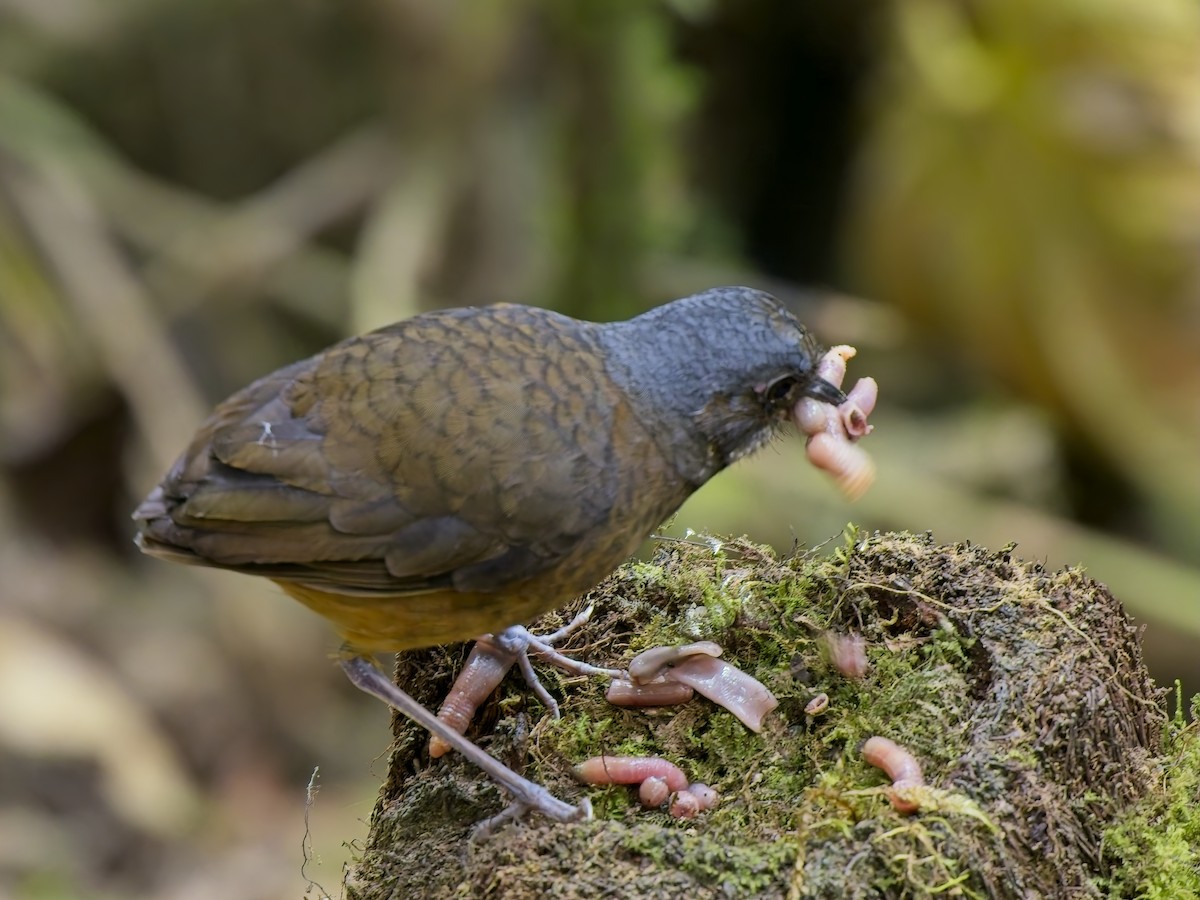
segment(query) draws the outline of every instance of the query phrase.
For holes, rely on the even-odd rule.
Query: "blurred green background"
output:
[[[784,549],[836,539],[847,521],[1002,546],[1055,566],[1079,563],[1110,586],[1145,629],[1146,655],[1159,682],[1200,689],[1200,7],[1191,0],[818,0],[491,0],[0,0],[0,895],[19,897],[268,898],[336,893],[347,844],[364,836],[388,741],[386,709],[349,686],[328,659],[336,640],[323,624],[265,582],[143,560],[131,545],[130,510],[164,472],[212,403],[255,377],[348,335],[434,307],[516,300],[605,321],[717,284],[744,283],[775,291],[827,341],[858,345],[852,375],[875,374],[883,389],[870,449],[880,466],[877,486],[853,508],[803,462],[801,441],[786,442],[714,480],[669,526],[749,534]],[[318,765],[320,790],[306,814],[306,785]]]

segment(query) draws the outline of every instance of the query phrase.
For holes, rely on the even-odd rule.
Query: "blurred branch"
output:
[[[102,4],[84,0],[0,0],[0,24],[8,27],[0,27],[0,56],[9,72],[18,71],[28,75],[36,75],[60,62],[65,55],[90,42],[102,43],[132,27],[136,18],[153,10],[157,4],[152,0],[110,0]]]
[[[0,74],[0,145],[33,170],[52,164],[69,169],[102,210],[118,235],[151,256],[169,256],[182,234],[217,233],[227,214],[225,205],[169,185],[130,166],[75,115],[44,92]],[[295,312],[334,330],[341,326],[337,299],[345,296],[349,269],[342,254],[309,245],[296,245],[294,254],[278,260],[276,270],[265,275],[263,289],[276,291]],[[159,282],[148,282],[169,315],[177,315],[205,297],[205,293],[188,291],[181,260],[175,260],[180,267],[172,268],[159,264]],[[261,243],[279,247],[279,238],[268,234]]]
[[[145,268],[144,278],[157,292],[189,307],[218,292],[228,290],[232,282],[262,280],[268,272],[306,250],[307,242],[321,230],[356,213],[385,187],[393,165],[394,147],[379,125],[371,125],[356,130],[277,180],[274,184],[216,217],[175,233],[169,241],[157,247],[159,256]]]
[[[227,214],[224,205],[172,186],[123,165],[105,165],[78,172],[112,220],[121,237],[139,249],[161,258],[145,281],[169,315],[180,315],[194,308],[209,295],[205,292],[190,289],[190,272],[184,268],[183,261],[170,256],[181,234],[218,231]],[[347,291],[349,267],[344,255],[326,248],[306,244],[295,247],[295,253],[277,260],[273,271],[265,272],[253,295],[276,294],[290,310],[332,331],[343,328],[340,314]],[[269,243],[274,239],[268,235],[262,243]]]
[[[81,759],[98,766],[105,795],[126,820],[159,837],[182,833],[200,810],[200,799],[181,755],[146,708],[129,695],[128,688],[99,662],[92,661],[83,651],[39,625],[16,616],[0,615],[0,745],[7,751],[58,759]]]
[[[181,437],[190,434],[208,406],[180,363],[169,338],[150,301],[112,241],[91,199],[64,169],[50,163],[37,172],[15,172],[12,166],[0,170],[0,175],[76,311],[78,318],[94,341],[103,364],[126,397],[157,468],[166,469],[178,452]]]
[[[75,328],[67,304],[7,197],[0,192],[0,437],[3,462],[11,464],[27,460],[61,437],[81,412],[99,393],[96,361],[88,345]],[[0,152],[0,167],[4,166],[4,155]]]
[[[1120,360],[1122,333],[1104,325],[1090,302],[1092,294],[1071,280],[1063,279],[1055,292],[1056,301],[1037,308],[1043,326],[1033,331],[1043,343],[1043,355],[1071,409],[1111,458],[1119,460],[1126,475],[1145,492],[1159,521],[1159,531],[1172,536],[1163,543],[1195,548],[1200,528],[1200,416],[1189,419],[1188,412],[1200,412],[1200,408],[1171,409],[1130,367],[1095,364],[1097,360]],[[1057,273],[1045,273],[1048,281]]]
[[[426,141],[422,146],[412,148],[365,224],[352,276],[352,331],[357,334],[415,314],[421,311],[422,278],[431,262],[440,250],[446,222],[453,207],[451,196],[456,183],[461,155],[450,151],[435,141]]]

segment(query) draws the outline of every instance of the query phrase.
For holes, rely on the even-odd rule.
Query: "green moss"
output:
[[[1114,865],[1112,875],[1098,882],[1114,897],[1153,900],[1187,900],[1200,897],[1200,694],[1192,698],[1192,720],[1189,725],[1184,720],[1181,686],[1176,682],[1176,714],[1164,733],[1164,753],[1154,766],[1157,787],[1104,832],[1105,857]]]
[[[625,566],[588,596],[538,626],[553,631],[590,602],[596,613],[562,648],[595,664],[621,666],[646,647],[708,638],[722,644],[724,658],[766,683],[780,702],[758,735],[702,697],[668,710],[618,709],[604,701],[605,683],[538,668],[562,702],[562,719],[545,718],[515,676],[476,718],[488,728],[478,736],[494,755],[525,761],[525,772],[563,798],[591,797],[596,821],[555,827],[536,819],[471,848],[461,872],[435,874],[471,896],[717,896],[866,897],[1100,895],[1094,860],[1101,833],[1164,775],[1151,761],[1163,725],[1155,691],[1141,665],[1135,633],[1110,595],[1076,572],[1056,573],[967,545],[939,546],[926,536],[863,534],[849,527],[840,547],[785,559],[746,540],[665,541],[652,561]],[[694,821],[639,807],[632,787],[581,787],[573,777],[573,764],[603,754],[663,756],[722,793],[722,804]],[[411,777],[412,728],[400,721],[392,778],[375,816],[411,820],[374,845],[361,872],[405,841],[411,859],[435,852],[422,819],[434,806],[419,784],[433,769]],[[922,812],[904,818],[889,803],[887,776],[862,760],[861,745],[871,735],[889,736],[917,756],[929,785],[915,790]],[[437,801],[450,809],[478,801],[477,818],[498,811],[497,791],[472,791],[480,776],[453,758],[437,765],[454,787]],[[871,667],[861,679],[847,678],[829,663],[825,633],[861,633]],[[1153,813],[1170,827],[1154,851],[1165,856],[1196,834],[1183,801]],[[1114,866],[1140,855],[1146,839],[1131,826],[1104,839]],[[430,889],[424,873],[399,874],[392,868],[387,881],[406,896]],[[830,698],[823,715],[806,716],[805,704],[820,691]],[[1120,869],[1111,884],[1147,884],[1144,874]],[[421,659],[422,672],[453,668]]]
[[[691,876],[699,883],[717,885],[729,896],[742,897],[759,895],[779,880],[781,873],[790,870],[797,856],[796,846],[784,842],[748,848],[735,846],[716,840],[709,834],[699,834],[681,829],[664,838],[662,831],[656,828],[640,826],[629,830],[622,840],[622,846],[626,851],[643,855],[661,865],[671,865]]]

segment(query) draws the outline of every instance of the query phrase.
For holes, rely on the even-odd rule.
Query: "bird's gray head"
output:
[[[606,326],[601,329],[610,371],[654,428],[657,439],[671,442],[674,457],[681,460],[680,472],[697,486],[735,460],[762,446],[785,420],[796,403],[805,396],[837,404],[845,399],[840,389],[816,376],[816,364],[825,350],[778,300],[763,292],[740,286],[714,289],[660,306],[630,321]]]

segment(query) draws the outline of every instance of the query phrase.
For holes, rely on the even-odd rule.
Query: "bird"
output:
[[[217,405],[168,472],[135,511],[137,546],[154,557],[264,577],[333,624],[343,641],[342,666],[353,684],[398,709],[479,766],[513,797],[503,817],[535,810],[560,823],[590,816],[586,800],[574,807],[512,770],[442,723],[376,667],[372,654],[448,644],[487,634],[522,653],[531,637],[524,624],[588,591],[633,554],[641,542],[712,476],[780,434],[802,398],[840,405],[847,395],[816,372],[824,348],[781,302],[764,291],[724,286],[667,303],[625,321],[594,324],[538,307],[508,304],[430,311],[342,342],[262,377]]]

